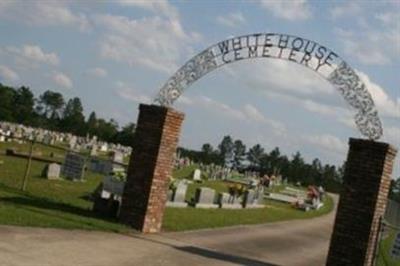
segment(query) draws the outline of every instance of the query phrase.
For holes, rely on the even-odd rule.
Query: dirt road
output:
[[[0,226],[0,265],[5,266],[120,266],[187,265],[191,266],[200,265],[252,265],[269,266],[274,265],[305,266],[324,265],[334,218],[334,212],[322,217],[306,220],[300,220],[253,226],[242,226],[223,229],[180,233],[168,233],[144,236],[139,234],[129,235],[123,235],[99,232],[91,232],[76,230],[64,230]]]

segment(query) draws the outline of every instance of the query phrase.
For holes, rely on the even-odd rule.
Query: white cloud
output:
[[[286,128],[283,123],[265,117],[254,105],[250,104],[246,104],[242,107],[236,108],[224,103],[206,96],[201,96],[194,99],[190,99],[185,97],[182,99],[184,100],[179,103],[190,106],[194,106],[210,111],[210,109],[213,113],[220,114],[231,119],[240,121],[255,122],[259,124],[264,124],[272,128],[276,134],[277,133],[282,134],[286,132]],[[181,96],[179,99],[183,98]]]
[[[307,142],[313,145],[316,145],[326,151],[334,152],[340,154],[345,154],[348,148],[348,145],[337,137],[332,135],[327,134],[323,134],[321,135],[303,136],[303,139]]]
[[[105,32],[100,44],[100,53],[102,57],[111,59],[120,62],[125,62],[132,66],[144,66],[162,72],[171,73],[177,69],[177,63],[182,55],[186,55],[190,50],[190,45],[200,37],[196,33],[186,33],[178,19],[165,19],[158,17],[145,18],[136,20],[122,16],[102,15],[95,16],[95,22],[100,26],[104,28]]]
[[[398,148],[400,148],[400,127],[396,127],[390,126],[392,127],[386,127],[384,128],[384,132],[383,139],[389,143],[397,147]]]
[[[93,68],[86,70],[86,74],[91,75],[89,76],[100,77],[105,77],[109,74],[108,73],[105,69],[98,67],[94,68]]]
[[[152,99],[147,95],[140,92],[136,89],[122,82],[117,82],[117,89],[116,91],[118,95],[119,96],[124,99],[138,103],[146,103],[148,104],[152,102]]]
[[[377,40],[374,40],[373,34],[368,34],[362,33],[361,36],[348,31],[347,30],[346,34],[344,30],[338,30],[337,35],[339,36],[339,40],[343,46],[344,53],[350,57],[353,57],[360,62],[367,65],[383,65],[387,64],[391,61],[390,57],[385,50]]]
[[[276,121],[275,120],[266,118],[256,107],[250,104],[246,104],[243,108],[243,112],[248,120],[266,124],[274,129],[276,133],[280,133],[283,134],[286,132],[286,128],[283,123]]]
[[[53,52],[47,53],[42,50],[42,48],[36,45],[25,45],[19,48],[19,47],[10,46],[6,47],[5,52],[15,57],[15,61],[20,65],[28,66],[33,67],[37,66],[38,63],[42,63],[52,65],[54,66],[59,64],[60,62],[59,58],[56,53]]]
[[[235,12],[237,13],[232,13],[225,15],[221,16],[223,15],[217,17],[216,20],[218,23],[224,26],[232,27],[236,27],[238,26],[246,23],[246,20],[241,12]]]
[[[0,6],[0,19],[4,19],[18,22],[19,23],[23,23],[29,26],[76,26],[82,31],[89,29],[89,22],[87,18],[84,14],[74,14],[68,6],[68,1],[31,1],[15,0],[13,1],[3,2]]]
[[[400,56],[400,46],[398,45],[400,41],[400,23],[397,22],[400,20],[400,12],[391,11],[390,12],[378,13],[374,17],[368,16],[365,11],[355,18],[358,22],[363,21],[360,26],[360,28],[350,30],[336,29],[336,34],[343,47],[345,54],[353,58],[366,65],[385,65],[395,62]]]
[[[349,2],[344,2],[340,4],[338,4],[330,10],[331,17],[334,19],[336,19],[348,16],[354,16],[360,13],[361,11],[361,9],[360,4],[354,1],[347,1]]]
[[[167,17],[172,18],[176,18],[180,15],[179,14],[174,6],[173,6],[166,0],[149,1],[147,0],[117,0],[117,3],[124,6],[129,6],[136,7],[144,9],[149,10],[157,14],[161,14],[166,16]]]
[[[73,83],[71,79],[65,74],[60,72],[54,72],[52,78],[55,83],[60,86],[64,88],[65,88],[69,89],[73,87]]]
[[[340,100],[341,96],[330,83],[303,66],[293,64],[280,60],[271,60],[261,62],[252,62],[252,68],[247,65],[248,62],[243,62],[241,65],[229,66],[227,73],[233,78],[242,83],[248,88],[260,91],[272,100],[283,100],[301,107],[306,110],[323,115],[333,117],[338,121],[354,129],[354,123],[350,123],[355,112],[342,100]],[[390,97],[382,87],[375,83],[364,73],[360,71],[356,71],[370,93],[381,116],[397,118],[400,117],[400,98],[394,99]],[[336,95],[338,97],[331,97]]]
[[[295,0],[287,1],[265,0],[260,0],[261,6],[271,12],[277,17],[282,18],[288,20],[305,20],[311,18],[312,14],[311,9],[309,5],[307,0]]]
[[[244,82],[248,88],[256,89],[262,91],[269,90],[276,91],[280,93],[293,93],[297,95],[313,95],[318,94],[331,95],[335,93],[335,89],[326,81],[320,76],[315,74],[312,70],[308,69],[303,66],[282,60],[272,59],[259,59],[256,61],[244,61],[237,65],[231,65],[224,68],[233,78],[237,78],[239,82]]]
[[[360,71],[356,71],[362,81],[363,81],[371,95],[380,114],[382,116],[397,118],[400,118],[400,98],[397,98],[397,102],[389,97],[389,96],[382,87],[372,81],[368,76],[368,75]]]
[[[216,110],[217,112],[222,114],[231,118],[242,120],[246,118],[246,116],[241,111],[226,104],[210,98],[206,96],[201,96],[197,99],[197,104],[203,108]]]
[[[0,76],[2,80],[2,81],[11,82],[15,82],[19,80],[19,77],[17,73],[8,67],[3,65],[0,65]]]

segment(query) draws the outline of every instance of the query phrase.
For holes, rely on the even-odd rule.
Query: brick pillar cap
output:
[[[382,142],[378,142],[373,140],[365,139],[354,138],[350,138],[349,141],[349,145],[353,148],[360,148],[360,149],[369,147],[374,146],[375,149],[380,149],[378,150],[386,151],[391,154],[395,156],[397,153],[397,148],[392,145],[388,143]]]
[[[179,117],[182,119],[185,117],[184,113],[177,110],[171,107],[167,107],[153,104],[148,104],[140,103],[139,106],[139,110],[152,110],[167,113],[169,114],[167,115],[171,115]]]

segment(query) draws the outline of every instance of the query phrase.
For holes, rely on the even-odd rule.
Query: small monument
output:
[[[184,182],[179,182],[177,186],[172,195],[172,200],[170,201],[168,201],[166,206],[171,207],[186,207],[189,205],[185,201],[186,194],[188,185]]]
[[[196,182],[200,182],[202,181],[201,176],[201,170],[199,169],[195,169],[193,175],[193,181]]]
[[[83,179],[84,175],[85,162],[85,158],[82,156],[76,153],[69,152],[66,155],[64,163],[61,169],[63,169],[61,171],[62,175],[69,179],[76,181],[79,181]]]
[[[218,208],[219,206],[220,205],[214,204],[215,190],[214,190],[210,188],[203,187],[201,188],[197,188],[195,195],[195,207],[198,208]]]
[[[60,178],[61,166],[59,164],[55,163],[51,163],[45,167],[45,173],[44,177],[45,177],[50,180],[56,180]]]

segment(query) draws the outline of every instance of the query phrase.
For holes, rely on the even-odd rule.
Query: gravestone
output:
[[[5,142],[5,136],[1,135],[0,136],[0,142]]]
[[[112,194],[116,196],[117,198],[121,199],[122,197],[124,186],[124,184],[125,182],[118,180],[117,180],[111,176],[106,176],[103,178],[102,187],[102,197],[105,198],[110,198],[108,197]],[[103,193],[104,191],[104,195]]]
[[[187,184],[183,182],[179,182],[174,192],[172,197],[172,201],[168,201],[166,206],[171,207],[186,207],[189,205],[185,202],[185,198],[187,190]]]
[[[84,176],[85,158],[77,153],[72,153],[70,152],[66,154],[66,155],[64,163],[62,167],[62,172],[61,170],[62,175],[69,179],[76,181],[78,180],[82,180]]]
[[[246,208],[261,208],[266,207],[262,204],[263,196],[263,189],[261,192],[260,190],[256,191],[252,189],[245,191],[243,198],[243,207]]]
[[[198,182],[202,181],[201,180],[201,170],[197,169],[196,168],[193,174],[193,181]]]
[[[55,163],[50,163],[52,164],[47,165],[46,170],[45,177],[50,180],[58,179],[60,178],[61,166],[59,164]]]
[[[97,146],[96,145],[92,145],[91,148],[90,152],[90,156],[97,156]]]
[[[215,204],[214,205],[215,190],[214,190],[210,188],[203,187],[201,188],[197,188],[195,195],[195,207],[198,208],[218,208],[219,206]]]
[[[220,207],[220,208],[229,209],[238,209],[243,208],[242,204],[240,204],[239,199],[233,195],[232,195],[228,193],[219,193],[218,198],[218,203]]]
[[[122,163],[123,163],[123,155],[122,153],[118,151],[114,151],[112,154],[112,157],[111,158],[113,162]]]
[[[76,136],[72,136],[70,140],[69,141],[69,147],[70,149],[74,149],[77,143],[77,138]]]

